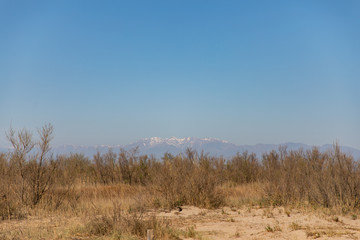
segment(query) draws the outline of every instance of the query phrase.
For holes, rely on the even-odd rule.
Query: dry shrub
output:
[[[118,167],[122,182],[130,184],[130,185],[135,184],[146,185],[150,180],[150,170],[156,160],[152,157],[150,158],[146,155],[138,156],[138,147],[129,151],[123,150],[125,149],[120,149],[120,152],[118,156]]]
[[[18,194],[19,186],[14,185],[13,181],[14,179],[13,170],[14,172],[14,166],[10,163],[8,154],[0,153],[0,179],[1,177],[0,186],[0,218],[4,220],[5,219],[16,219],[23,218],[24,216],[20,199],[18,198]]]
[[[100,216],[102,217],[96,217],[94,218],[85,225],[85,229],[86,228],[88,233],[91,235],[101,236],[106,235],[110,233],[114,230],[114,223],[111,218],[104,216]]]
[[[263,156],[263,174],[265,183],[264,188],[268,197],[273,205],[279,205],[294,204],[298,205],[309,204],[315,206],[319,206],[329,208],[336,207],[350,209],[360,208],[360,172],[359,163],[353,160],[353,158],[341,152],[339,145],[334,145],[333,150],[322,154],[317,148],[304,152],[303,150],[286,152],[286,149],[281,149],[277,152],[273,151]]]
[[[235,184],[231,182],[227,182],[227,183],[222,185],[218,187],[222,191],[225,200],[225,204],[231,207],[240,207],[244,205],[254,205],[262,207],[265,207],[270,205],[268,200],[264,197],[265,194],[263,190],[263,183],[259,182],[246,183],[242,184]]]
[[[157,239],[178,239],[178,233],[172,229],[169,223],[169,221],[157,219],[155,216],[151,216],[147,215],[143,208],[139,209],[131,208],[132,210],[127,211],[122,211],[118,206],[114,205],[113,213],[110,215],[94,216],[90,221],[86,223],[84,227],[80,230],[83,234],[95,236],[107,236],[111,235],[122,236],[134,236],[142,238],[146,236],[147,229],[153,229],[155,235]]]
[[[301,150],[289,151],[284,147],[263,155],[260,162],[255,155],[244,152],[226,161],[223,157],[214,157],[188,149],[185,153],[176,156],[166,153],[161,161],[146,155],[138,155],[138,148],[128,151],[122,150],[117,154],[111,151],[104,154],[97,153],[92,160],[78,154],[53,156],[50,150],[53,129],[51,125],[46,125],[38,131],[40,141],[34,141],[31,133],[25,129],[17,132],[11,129],[7,136],[13,147],[9,153],[0,155],[0,219],[20,218],[27,209],[39,207],[48,210],[74,211],[78,208],[91,205],[95,202],[110,201],[115,198],[130,199],[131,204],[138,199],[141,204],[152,202],[154,207],[176,207],[184,204],[208,208],[217,208],[225,204],[235,206],[246,204],[265,206],[270,205],[309,205],[314,207],[337,208],[346,213],[360,208],[360,164],[353,157],[341,152],[339,146],[335,145],[332,151],[322,153],[316,148],[306,151]],[[128,219],[134,227],[137,221]],[[106,220],[96,218],[95,223]]]
[[[18,132],[11,129],[7,135],[8,139],[12,145],[13,149],[9,156],[9,170],[11,169],[10,173],[8,176],[12,182],[10,185],[12,191],[18,194],[17,198],[21,201],[21,204],[31,206],[33,207],[39,203],[44,195],[52,188],[54,181],[54,173],[57,167],[57,163],[50,152],[50,142],[53,137],[53,129],[52,125],[48,124],[38,130],[39,141],[34,141],[31,134],[28,130],[24,129]]]
[[[241,154],[241,155],[238,153],[232,158],[228,161],[226,165],[227,167],[226,171],[226,175],[228,179],[228,181],[230,181],[237,184],[241,184],[255,182],[257,181],[261,172],[261,166],[259,162],[254,153],[250,154],[246,151]]]
[[[135,185],[131,185],[120,183],[119,184],[109,185],[98,185],[94,186],[84,185],[79,185],[76,190],[79,195],[81,195],[82,200],[83,199],[104,198],[124,197],[125,196],[134,196],[140,192],[144,191],[144,188],[140,186]]]
[[[0,219],[5,220],[17,219],[21,219],[25,218],[25,215],[20,204],[15,201],[8,199],[7,194],[6,196],[5,194],[1,196],[0,201]]]
[[[179,155],[174,157],[167,155],[163,158],[163,162],[157,164],[157,168],[156,172],[153,172],[153,183],[152,187],[159,193],[163,204],[169,207],[175,207],[180,205],[187,204],[201,207],[214,208],[221,206],[224,200],[221,190],[216,188],[219,183],[215,173],[214,163],[213,158],[203,154],[199,156],[195,151],[188,150],[186,157]]]

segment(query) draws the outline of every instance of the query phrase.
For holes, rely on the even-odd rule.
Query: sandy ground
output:
[[[164,218],[171,222],[171,226],[176,229],[180,229],[185,232],[192,228],[196,234],[184,239],[316,239],[360,239],[360,219],[354,219],[358,216],[345,216],[325,215],[324,213],[304,212],[297,210],[287,210],[283,208],[262,208],[254,207],[250,208],[244,207],[240,209],[230,208],[226,207],[221,209],[213,210],[202,209],[190,206],[184,206],[181,212],[176,210],[168,211],[149,211],[150,216],[154,214],[159,218]],[[84,219],[77,217],[50,216],[34,217],[29,216],[27,219],[21,220],[4,221],[0,222],[0,239],[95,239],[93,238],[77,238],[72,234],[73,228],[84,222]]]
[[[167,212],[163,212],[157,215],[171,220],[175,226],[185,229],[193,226],[195,231],[199,233],[199,237],[194,238],[209,239],[316,239],[360,239],[360,220],[357,219],[353,220],[354,216],[349,216],[345,217],[339,216],[327,216],[323,214],[319,214],[300,212],[296,210],[286,210],[283,208],[252,208],[234,209],[226,208],[215,210],[204,210],[194,207],[189,206],[184,208],[181,212],[175,211]]]

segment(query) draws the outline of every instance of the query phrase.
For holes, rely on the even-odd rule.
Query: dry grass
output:
[[[225,205],[235,207],[240,207],[244,205],[257,206],[267,206],[270,204],[264,198],[265,194],[263,188],[263,183],[247,183],[239,185],[230,183],[227,183],[219,187],[224,195],[225,201]]]
[[[161,208],[157,210],[151,207],[151,200],[148,204],[145,196],[148,196],[143,187],[118,190],[122,195],[115,195],[108,199],[107,186],[85,188],[98,193],[80,199],[76,209],[60,210],[50,212],[45,209],[30,209],[26,218],[21,220],[5,220],[0,223],[0,239],[143,239],[147,229],[154,229],[154,233],[157,239],[226,239],[235,237],[239,239],[274,238],[280,239],[305,237],[314,238],[350,238],[360,237],[359,220],[353,220],[351,215],[341,217],[330,212],[319,210],[315,211],[274,207],[265,207],[245,205],[237,207],[224,207],[220,209],[202,209],[191,206],[184,206],[182,211],[165,209]],[[121,185],[114,188],[122,188]]]
[[[310,151],[287,151],[283,148],[263,155],[261,161],[253,154],[238,154],[227,161],[188,149],[184,154],[176,156],[165,154],[161,161],[145,155],[140,157],[135,149],[127,152],[123,150],[118,154],[111,152],[102,155],[97,153],[92,161],[79,154],[55,157],[50,153],[49,142],[52,137],[52,126],[48,125],[39,131],[40,141],[34,141],[31,134],[25,130],[17,132],[11,130],[8,137],[14,148],[12,152],[0,155],[0,239],[142,239],[145,235],[146,229],[152,228],[160,239],[203,238],[208,235],[212,238],[229,238],[230,234],[208,228],[204,224],[217,223],[224,229],[223,222],[232,227],[244,222],[240,217],[247,217],[260,232],[251,233],[263,237],[272,234],[277,237],[284,233],[294,234],[299,232],[308,237],[340,237],[354,235],[360,207],[360,165],[352,157],[342,153],[336,144],[333,150],[322,154],[316,147]],[[304,219],[304,215],[321,219],[323,226],[309,226]],[[179,212],[177,207],[186,205],[198,207],[194,214],[186,216],[185,211]],[[231,236],[242,238],[247,235],[239,230],[230,228]],[[38,143],[39,152],[33,153],[35,143]],[[340,227],[348,224],[349,228]],[[322,220],[327,221],[327,226]]]

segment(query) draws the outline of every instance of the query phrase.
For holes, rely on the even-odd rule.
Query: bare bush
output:
[[[50,142],[53,137],[53,128],[51,124],[47,124],[38,130],[39,138],[40,138],[38,142],[33,141],[32,135],[28,130],[24,129],[18,132],[16,132],[11,128],[7,135],[8,139],[13,146],[13,150],[10,156],[11,179],[13,183],[9,185],[12,191],[16,193],[22,204],[34,206],[38,204],[46,192],[53,186],[54,180],[54,172],[57,166],[56,162],[50,153]]]
[[[145,155],[138,155],[138,148],[128,151],[122,150],[117,154],[111,151],[104,154],[97,153],[91,161],[80,154],[52,156],[50,145],[53,136],[53,127],[48,123],[38,130],[39,141],[35,141],[30,131],[24,129],[17,132],[10,128],[7,137],[13,147],[9,153],[0,154],[0,218],[5,219],[20,218],[25,207],[35,208],[40,205],[43,209],[56,210],[76,209],[78,203],[85,199],[103,198],[119,196],[125,192],[141,188],[141,194],[146,193],[157,208],[161,206],[173,208],[185,204],[209,208],[217,208],[225,203],[226,193],[237,187],[248,186],[258,188],[261,184],[264,191],[256,191],[256,199],[245,201],[278,205],[307,205],[315,207],[340,208],[344,212],[360,208],[360,164],[353,157],[341,152],[340,147],[336,144],[331,151],[321,153],[317,147],[307,151],[288,151],[284,146],[263,155],[260,162],[255,155],[245,152],[227,160],[221,157],[214,157],[188,149],[184,153],[176,156],[166,153],[161,160]],[[244,190],[240,195],[232,195],[232,203],[235,197],[246,199],[245,194],[252,195]],[[104,219],[97,219],[94,223],[103,222]],[[131,195],[136,196],[140,191]]]
[[[168,221],[164,220],[160,220],[154,216],[150,216],[146,214],[143,210],[136,210],[127,212],[119,210],[112,215],[108,215],[96,216],[91,219],[87,222],[82,230],[89,234],[89,235],[98,236],[114,235],[119,236],[136,236],[142,238],[146,236],[147,229],[153,229],[155,236],[160,239],[174,239],[172,238],[178,239],[178,237],[172,232]]]
[[[164,156],[162,163],[158,163],[157,168],[158,168],[153,177],[153,188],[160,193],[166,204],[170,207],[174,207],[183,204],[189,204],[204,207],[217,207],[223,204],[223,197],[219,190],[216,189],[218,182],[215,174],[214,163],[213,159],[205,155],[198,156],[196,152],[189,150],[188,149],[186,158],[180,155],[174,157]]]
[[[353,160],[353,158],[341,152],[339,146],[335,144],[333,150],[322,154],[316,147],[304,153],[302,150],[286,152],[286,150],[279,153],[274,151],[263,156],[263,167],[267,196],[275,205],[286,204],[310,204],[315,206],[330,207],[338,207],[350,209],[359,208],[360,192],[359,164]]]
[[[239,153],[228,161],[227,164],[227,173],[229,180],[230,181],[238,184],[254,182],[257,181],[260,173],[260,164],[254,153],[250,154],[246,151],[240,155]]]
[[[102,155],[98,152],[97,153],[95,156],[94,154],[95,171],[98,178],[101,182],[103,184],[112,184],[119,181],[118,180],[119,175],[117,174],[116,167],[116,161],[117,155],[113,152],[110,149],[106,154]]]
[[[11,128],[7,134],[7,137],[11,144],[13,148],[13,150],[10,156],[10,161],[11,175],[13,183],[10,186],[12,191],[17,194],[20,199],[23,205],[29,199],[28,195],[30,191],[27,179],[29,175],[29,169],[27,165],[27,160],[28,155],[34,148],[35,144],[32,138],[32,134],[28,130],[24,129],[18,132],[17,132]]]

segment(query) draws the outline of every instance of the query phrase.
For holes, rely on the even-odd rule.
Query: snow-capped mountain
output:
[[[288,150],[296,150],[300,149],[307,150],[312,148],[313,146],[300,143],[269,144],[243,145],[237,145],[223,140],[212,138],[194,138],[196,137],[178,138],[174,137],[168,138],[153,137],[139,140],[130,144],[124,145],[115,145],[109,146],[105,145],[91,146],[84,146],[64,145],[53,147],[53,152],[56,154],[60,154],[81,153],[90,158],[99,151],[101,153],[106,153],[110,149],[117,154],[121,149],[130,150],[138,147],[138,154],[144,154],[153,155],[158,158],[160,158],[167,152],[176,155],[181,153],[185,153],[186,149],[190,148],[200,153],[201,152],[207,153],[212,156],[222,156],[227,158],[246,151],[250,153],[255,153],[261,159],[262,154],[269,152],[272,150],[278,150],[279,146],[286,146]],[[341,148],[344,153],[350,154],[356,159],[360,159],[360,149],[343,146]],[[321,152],[323,152],[333,148],[333,144],[327,144],[322,146],[318,146]],[[0,152],[5,152],[9,149],[4,148],[0,148]]]
[[[168,152],[174,155],[184,153],[187,148],[190,148],[199,152],[203,151],[213,156],[218,156],[231,157],[237,154],[246,151],[250,153],[255,153],[260,158],[262,154],[267,153],[273,150],[277,150],[281,146],[286,146],[288,150],[296,150],[300,149],[307,150],[312,149],[313,146],[300,143],[269,144],[243,145],[236,145],[227,141],[213,138],[197,138],[193,137],[183,138],[175,138],[177,137],[165,138],[153,137],[151,138],[145,138],[125,146],[123,148],[127,150],[137,147],[140,153],[147,154],[152,154],[158,157],[162,157],[164,153]],[[341,146],[342,151],[353,155],[355,159],[360,159],[360,150],[351,147]],[[333,144],[327,144],[322,146],[318,146],[320,151],[324,152],[333,148]]]
[[[187,148],[190,148],[198,151],[199,152],[203,151],[212,155],[218,155],[216,156],[224,155],[225,152],[228,156],[236,154],[238,147],[234,144],[230,143],[226,141],[212,138],[196,138],[192,137],[182,138],[170,137],[172,138],[165,138],[153,137],[151,138],[145,138],[125,146],[124,145],[124,149],[132,149],[138,146],[140,153],[152,154],[158,157],[164,156],[162,155],[167,152],[176,155],[182,153],[184,153]]]
[[[151,138],[145,138],[131,144],[129,145],[140,145],[146,147],[150,147],[163,144],[169,145],[182,148],[185,147],[192,147],[197,145],[201,145],[212,142],[222,143],[226,144],[230,142],[213,138],[196,138],[192,137],[182,138],[178,138],[174,137],[168,138],[153,137]]]

